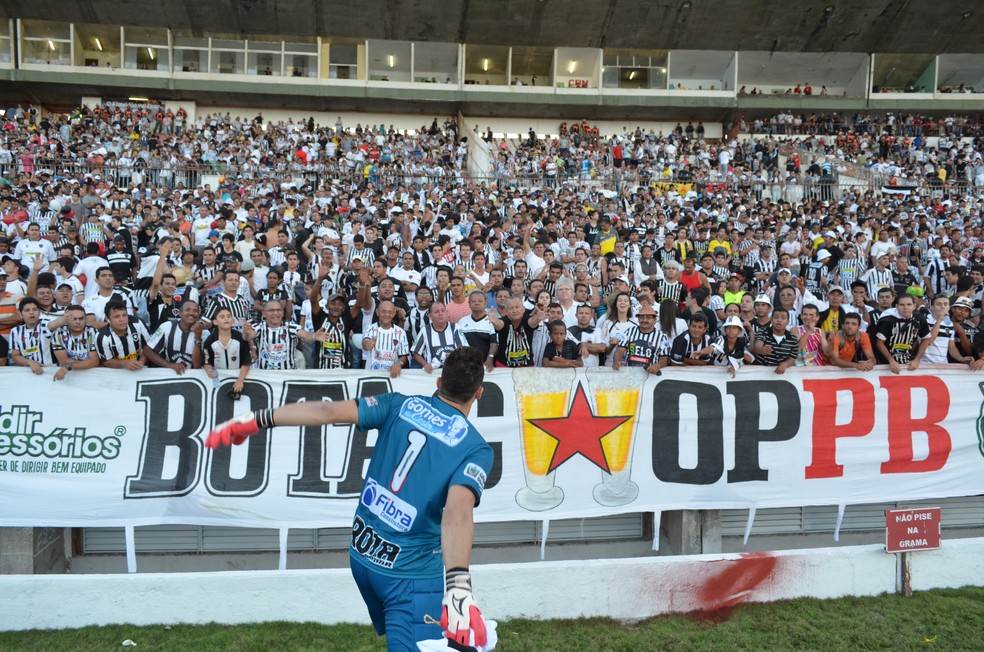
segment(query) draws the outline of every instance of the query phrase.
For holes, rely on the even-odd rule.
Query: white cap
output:
[[[723,323],[722,327],[735,326],[741,328],[745,328],[740,318],[735,315],[731,315]]]
[[[825,249],[819,251],[816,255],[817,261],[822,262],[826,260],[831,257],[831,254]]]

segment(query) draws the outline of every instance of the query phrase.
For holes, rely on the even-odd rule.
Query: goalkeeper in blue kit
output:
[[[473,597],[469,565],[474,532],[473,509],[478,505],[493,461],[492,449],[467,418],[470,408],[482,396],[485,367],[481,352],[465,346],[448,355],[434,396],[408,396],[392,393],[340,402],[296,403],[273,409],[256,411],[216,426],[205,442],[209,448],[239,444],[262,429],[287,426],[351,423],[364,430],[378,429],[379,435],[354,519],[350,555],[352,573],[364,599],[377,633],[386,636],[389,651],[417,650],[416,642],[441,636],[441,628],[451,647],[486,645],[485,623]],[[441,613],[440,626],[425,623],[425,617]]]

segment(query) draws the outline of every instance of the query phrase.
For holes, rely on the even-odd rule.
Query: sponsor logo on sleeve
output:
[[[478,485],[480,489],[484,490],[486,479],[486,473],[478,464],[470,463],[465,466],[464,473],[467,477],[472,478]]]
[[[408,532],[414,523],[417,513],[416,508],[392,493],[371,478],[366,481],[361,498],[362,504],[384,522],[395,530],[401,532]]]
[[[468,431],[468,424],[466,419],[459,415],[450,416],[439,412],[427,403],[413,396],[402,404],[398,417],[414,426],[414,428],[453,447],[464,439]]]

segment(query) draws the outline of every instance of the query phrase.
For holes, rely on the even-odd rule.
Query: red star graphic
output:
[[[574,399],[567,416],[563,417],[535,419],[527,419],[528,422],[540,429],[558,442],[547,473],[554,470],[576,454],[580,454],[604,471],[611,472],[600,440],[632,417],[630,416],[597,416],[593,414],[584,392],[583,387],[579,382]]]

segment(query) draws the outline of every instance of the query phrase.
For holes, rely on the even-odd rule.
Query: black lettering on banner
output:
[[[726,478],[729,483],[768,480],[768,471],[760,468],[759,456],[761,443],[785,441],[793,438],[799,430],[801,408],[798,391],[792,383],[782,380],[777,381],[731,382],[727,383],[727,392],[734,396],[736,408],[735,421],[735,465]],[[779,407],[776,426],[767,430],[760,430],[761,405],[760,394],[772,393]]]
[[[209,455],[210,463],[206,471],[206,488],[211,495],[226,496],[253,496],[262,493],[268,486],[271,449],[269,431],[261,428],[258,433],[250,437],[238,447],[222,447],[212,450]],[[248,407],[250,411],[266,409],[272,406],[273,392],[271,386],[264,382],[249,380],[244,382],[242,399],[248,401]],[[235,403],[227,395],[235,382],[228,381],[221,384],[219,388],[213,390],[212,398],[215,414],[215,423],[221,423],[234,417]],[[233,477],[231,473],[231,462],[234,452],[241,454],[237,449],[245,449],[247,457],[245,473],[241,478]]]
[[[288,496],[324,497],[333,498],[341,497],[332,491],[332,484],[326,473],[326,431],[336,426],[326,425],[301,427],[298,473],[288,476]],[[301,382],[289,381],[284,384],[282,404],[298,402],[318,402],[327,399],[333,402],[340,402],[348,399],[347,385],[344,381],[326,382]],[[346,439],[350,444],[354,426],[338,426],[340,432],[343,428],[348,431]],[[351,445],[346,445],[346,458],[351,450]]]
[[[502,442],[487,442],[491,448],[493,453],[493,463],[484,486],[484,492],[495,487],[501,479],[503,470],[502,453]]]
[[[483,385],[484,391],[477,404],[477,418],[491,418],[504,416],[504,396],[501,388],[493,382],[485,381]],[[484,487],[486,491],[496,486],[501,479],[503,469],[502,456],[502,442],[488,442],[493,451],[493,463]]]
[[[369,444],[367,431],[361,430],[356,426],[352,428],[349,453],[345,469],[344,477],[338,484],[338,497],[351,497],[358,496],[361,492],[364,481],[363,471],[367,466],[367,461],[371,458],[374,448]],[[357,396],[362,397],[375,396],[393,391],[389,379],[371,378],[373,379],[360,379],[357,388]]]
[[[136,400],[145,403],[144,433],[137,474],[126,478],[124,498],[143,498],[181,496],[191,492],[199,481],[203,443],[199,436],[205,428],[207,421],[206,389],[203,383],[194,379],[169,379],[150,381],[138,381],[136,387]],[[164,477],[165,461],[169,450],[178,452],[177,464],[173,477]],[[168,430],[169,423],[177,417],[176,429]]]
[[[708,485],[717,482],[723,474],[724,468],[723,441],[723,410],[721,394],[715,386],[701,383],[671,380],[664,380],[655,385],[652,402],[653,408],[653,431],[652,462],[655,475],[662,482],[699,485]],[[696,426],[697,465],[693,470],[680,467],[680,451],[681,427],[680,400],[683,395],[693,395],[699,408],[695,414],[688,414],[684,417],[688,423]],[[692,427],[687,432],[688,441],[693,440]]]
[[[477,403],[477,418],[494,417],[500,417],[504,415],[504,398],[502,390],[497,384],[487,381],[483,383],[483,394]]]

